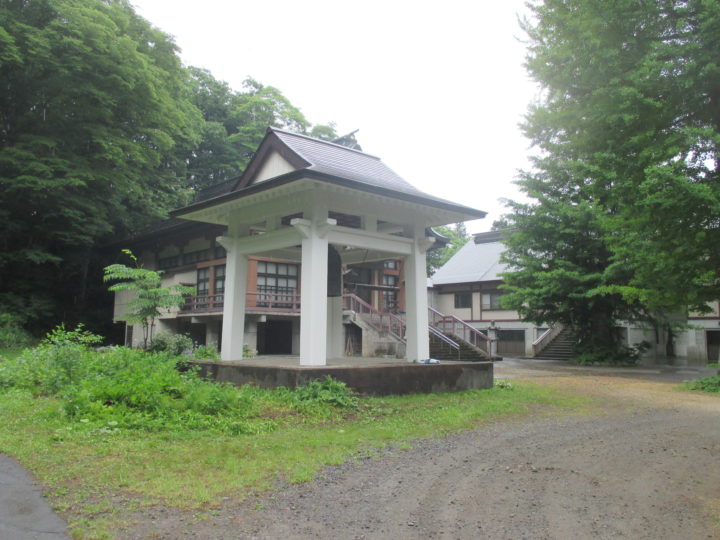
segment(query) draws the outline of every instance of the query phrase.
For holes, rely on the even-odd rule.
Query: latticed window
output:
[[[226,265],[220,265],[215,267],[215,285],[214,290],[215,294],[224,294],[225,284],[225,279]]]
[[[204,296],[209,294],[210,278],[210,268],[202,268],[197,270],[197,284],[196,282],[197,294],[199,296]]]
[[[257,293],[268,293],[267,295],[258,295],[258,300],[263,302],[270,301],[293,302],[293,296],[297,290],[298,281],[298,265],[263,261],[258,261],[257,284]]]
[[[383,290],[383,298],[384,310],[387,311],[393,312],[397,310],[397,290]],[[385,286],[397,287],[399,279],[397,275],[383,275],[382,279],[384,287]]]

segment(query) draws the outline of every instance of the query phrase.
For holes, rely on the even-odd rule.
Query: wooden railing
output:
[[[448,334],[458,338],[475,347],[489,354],[489,347],[490,339],[487,335],[460,319],[452,315],[446,315],[429,306],[429,325],[437,329],[444,334]]]
[[[221,312],[223,309],[223,303],[224,297],[223,293],[218,295],[209,295],[189,296],[185,298],[185,304],[179,309],[183,313],[198,313]]]
[[[374,328],[379,332],[388,334],[401,342],[405,343],[405,323],[399,316],[386,312],[381,312],[354,294],[343,294],[344,308],[356,312],[368,324]]]
[[[545,348],[563,331],[564,327],[562,324],[557,324],[547,330],[542,334],[532,343],[533,355],[534,356],[538,354]]]
[[[246,293],[246,307],[247,311],[260,312],[299,313],[300,309],[300,294],[296,292],[288,292],[276,293],[251,291]],[[224,304],[224,295],[220,294],[216,295],[203,295],[186,297],[185,305],[180,309],[181,313],[199,313],[222,312]]]

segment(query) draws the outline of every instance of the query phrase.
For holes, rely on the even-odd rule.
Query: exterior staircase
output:
[[[430,340],[430,356],[437,359],[470,361],[485,360],[490,359],[490,340],[486,335],[462,320],[450,315],[446,315],[430,307],[428,314],[429,324],[428,328]],[[344,297],[344,308],[353,313],[355,317],[359,317],[363,324],[372,328],[379,336],[392,338],[405,346],[405,320],[392,313],[381,312],[355,295],[347,293]]]
[[[571,329],[560,326],[549,329],[533,343],[534,358],[552,360],[568,360],[572,358],[573,352],[573,348],[576,342],[576,338]]]
[[[467,361],[481,361],[488,360],[487,354],[483,351],[461,340],[455,341],[450,337],[437,331],[437,333],[431,331],[430,334],[430,354],[431,358],[442,360]],[[448,343],[448,339],[453,343]]]

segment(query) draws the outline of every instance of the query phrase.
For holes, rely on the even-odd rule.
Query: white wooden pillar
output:
[[[408,362],[414,362],[428,359],[430,355],[429,345],[427,286],[426,259],[426,252],[434,239],[424,237],[424,227],[417,226],[413,232],[414,240],[412,247],[412,253],[405,258],[406,329],[406,357]]]
[[[244,254],[240,254],[236,247],[237,237],[222,237],[221,242],[227,253],[226,271],[223,314],[223,322],[221,356],[222,361],[242,360],[243,354],[248,264],[248,257]]]
[[[326,365],[327,351],[327,334],[328,328],[327,313],[328,309],[327,292],[327,277],[328,251],[327,230],[323,230],[313,222],[305,231],[305,235],[301,243],[302,254],[301,275],[300,352],[300,365]]]
[[[342,302],[342,297],[331,297],[327,299],[327,358],[342,358],[345,350],[343,324],[342,319],[343,315]]]

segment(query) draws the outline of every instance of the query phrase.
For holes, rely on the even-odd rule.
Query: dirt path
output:
[[[582,538],[683,539],[720,538],[720,398],[673,392],[674,383],[554,369],[539,371],[518,365],[498,368],[507,376],[533,377],[536,382],[574,388],[597,397],[603,407],[583,415],[557,418],[543,416],[497,424],[447,438],[419,441],[412,450],[389,452],[383,456],[329,469],[316,482],[290,487],[261,499],[222,509],[214,517],[194,521],[173,512],[150,512],[154,526],[141,525],[126,534],[129,538],[183,538],[414,538],[569,539]]]

